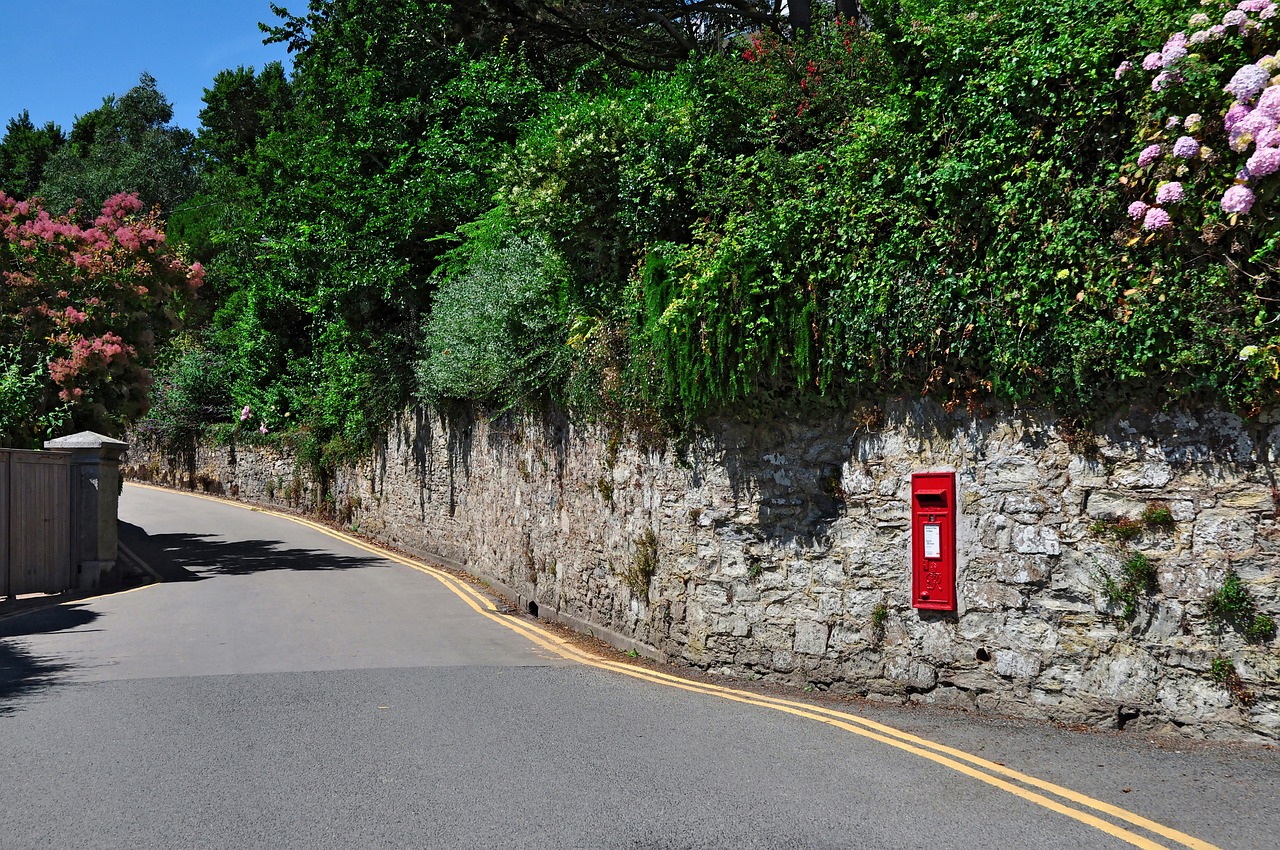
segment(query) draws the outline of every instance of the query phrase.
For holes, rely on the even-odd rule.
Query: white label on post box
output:
[[[924,558],[941,559],[941,537],[939,524],[923,524],[923,532]]]

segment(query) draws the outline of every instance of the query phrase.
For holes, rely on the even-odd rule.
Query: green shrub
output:
[[[1228,568],[1221,587],[1209,597],[1207,606],[1210,616],[1221,624],[1233,626],[1242,632],[1249,641],[1262,642],[1271,638],[1276,633],[1276,625],[1272,619],[1258,612],[1256,603],[1245,584],[1234,569]]]
[[[231,394],[231,378],[223,357],[185,338],[180,338],[167,352],[168,358],[157,371],[151,393],[151,408],[147,415],[137,423],[136,429],[140,435],[154,440],[166,448],[172,448],[189,443],[198,437],[208,424],[232,421],[234,403]]]
[[[555,382],[561,374],[565,357],[565,330],[557,308],[557,293],[565,277],[564,265],[541,237],[525,238],[504,230],[490,237],[473,231],[471,240],[455,258],[456,268],[441,281],[425,326],[417,373],[419,392],[425,400],[473,399],[504,408]]]
[[[70,407],[66,402],[56,406],[48,404],[48,397],[54,395],[48,391],[48,363],[26,363],[18,346],[2,346],[0,350],[0,446],[16,448],[39,448],[44,440],[59,436],[58,432],[70,419]]]
[[[1142,599],[1157,589],[1157,573],[1155,565],[1148,557],[1140,553],[1134,553],[1121,565],[1119,579],[1104,571],[1100,576],[1104,595],[1109,604],[1122,606],[1123,619],[1131,621],[1135,618]]]

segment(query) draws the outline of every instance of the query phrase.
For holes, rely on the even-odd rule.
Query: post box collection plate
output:
[[[956,556],[955,537],[956,517],[955,472],[921,472],[912,475],[911,530],[912,605],[917,608],[933,610],[956,610]]]

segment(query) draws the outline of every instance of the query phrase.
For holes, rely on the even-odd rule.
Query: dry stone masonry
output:
[[[591,630],[617,644],[731,676],[771,679],[860,694],[876,700],[921,702],[1108,728],[1142,729],[1201,737],[1264,740],[1280,739],[1280,641],[1247,639],[1237,626],[1210,615],[1209,600],[1233,569],[1261,614],[1280,620],[1280,535],[1274,467],[1280,463],[1280,425],[1246,422],[1225,413],[1129,412],[1086,434],[1027,412],[979,418],[921,403],[888,403],[873,414],[815,423],[794,419],[714,422],[688,447],[647,448],[623,434],[535,415],[491,421],[473,415],[421,410],[402,416],[372,459],[319,481],[276,445],[205,445],[178,456],[131,448],[127,471],[132,477],[227,494],[249,501],[324,512],[360,533],[464,568],[515,597],[523,608]],[[959,611],[930,613],[910,608],[910,473],[928,469],[955,469],[960,507],[957,531]],[[1154,583],[1126,582],[1126,564],[1154,567]]]

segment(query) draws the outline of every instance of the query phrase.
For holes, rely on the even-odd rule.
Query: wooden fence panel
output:
[[[4,599],[10,596],[9,564],[10,560],[9,555],[10,546],[9,527],[10,503],[9,494],[9,484],[12,452],[7,449],[0,449],[0,599]]]
[[[61,452],[9,451],[7,483],[8,594],[12,596],[30,593],[59,593],[72,588],[71,532],[70,456]]]

